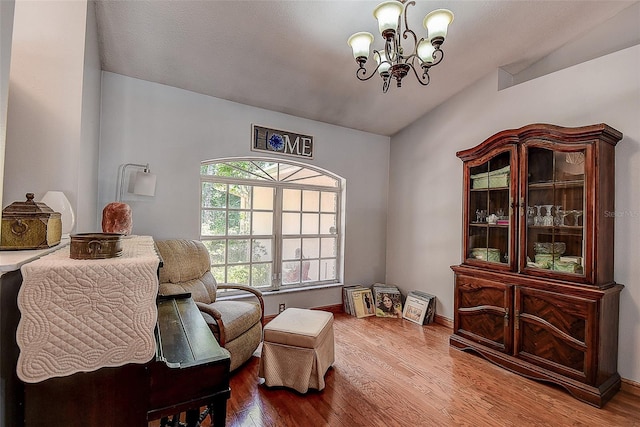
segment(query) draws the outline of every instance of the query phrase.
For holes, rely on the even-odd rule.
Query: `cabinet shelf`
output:
[[[478,222],[473,222],[469,224],[474,227],[493,228],[508,228],[510,224],[493,224]]]
[[[528,187],[530,190],[535,189],[542,189],[546,190],[554,188],[580,188],[584,187],[584,180],[579,180],[563,181],[555,181],[533,182],[529,183]]]
[[[471,189],[469,190],[473,193],[478,192],[497,191],[503,190],[504,191],[508,191],[509,189],[509,187],[491,187],[487,188],[477,188]]]

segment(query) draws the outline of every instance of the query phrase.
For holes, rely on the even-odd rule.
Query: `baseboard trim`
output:
[[[434,319],[434,323],[447,327],[452,330],[453,330],[453,321],[450,319],[440,315],[435,314]]]
[[[621,390],[622,390],[635,396],[636,396],[640,397],[640,383],[628,379],[622,378],[621,381]]]
[[[309,309],[313,310],[319,310],[326,311],[334,313],[342,313],[343,309],[342,304],[337,304],[333,305],[319,307],[315,307]],[[266,324],[277,316],[277,314],[273,314],[275,315],[265,315],[264,318],[264,324]]]

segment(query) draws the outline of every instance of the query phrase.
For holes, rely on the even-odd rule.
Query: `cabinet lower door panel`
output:
[[[515,355],[550,370],[583,382],[589,382],[592,368],[589,358],[591,354],[588,349],[593,348],[594,331],[590,331],[590,321],[596,312],[598,302],[541,290],[522,287],[515,287]]]
[[[461,275],[456,277],[456,308],[457,314],[454,321],[457,334],[482,344],[503,352],[510,352],[512,347],[509,316],[510,310],[510,286],[497,282]]]

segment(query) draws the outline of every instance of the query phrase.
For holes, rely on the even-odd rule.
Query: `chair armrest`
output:
[[[226,340],[225,328],[222,319],[221,313],[217,310],[209,305],[205,303],[200,302],[196,302],[196,305],[200,311],[208,314],[213,317],[216,322],[218,326],[219,334],[219,343],[221,347],[224,347]]]
[[[261,323],[264,327],[264,302],[262,296],[262,292],[259,290],[245,285],[224,283],[225,284],[217,284],[217,289],[231,289],[245,291],[250,293],[254,295],[258,300],[260,305],[261,311]]]

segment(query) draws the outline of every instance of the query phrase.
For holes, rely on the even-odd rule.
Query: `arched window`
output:
[[[221,283],[239,283],[266,290],[322,284],[335,283],[340,280],[341,234],[340,219],[341,215],[342,181],[340,177],[311,166],[295,162],[256,158],[235,158],[204,161],[201,165],[201,217],[200,238],[210,251],[213,276]]]

